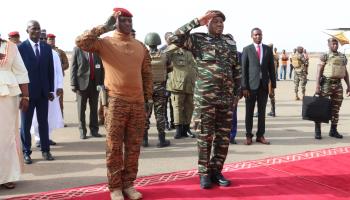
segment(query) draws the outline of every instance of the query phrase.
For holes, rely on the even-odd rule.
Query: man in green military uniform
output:
[[[349,74],[346,68],[347,63],[347,59],[345,55],[337,51],[338,49],[338,41],[334,38],[328,39],[329,52],[321,56],[318,66],[316,81],[316,93],[322,96],[326,96],[330,97],[331,101],[332,112],[331,125],[329,136],[341,139],[343,136],[337,132],[337,126],[339,118],[339,110],[341,106],[343,99],[343,88],[341,82],[342,79],[344,79],[347,86],[346,92],[347,96],[350,96]],[[315,139],[322,139],[321,132],[321,123],[315,121]],[[322,76],[324,80],[320,81]]]
[[[160,51],[157,46],[161,44],[160,36],[156,33],[151,32],[147,34],[145,38],[145,44],[149,47],[149,51],[151,59],[152,59],[151,63],[153,79],[153,102],[149,102],[147,111],[148,115],[146,122],[146,125],[143,142],[143,146],[146,147],[148,146],[148,131],[150,127],[150,119],[152,112],[153,106],[156,120],[156,124],[158,132],[159,143],[156,146],[160,148],[170,146],[170,141],[165,139],[165,129],[166,95],[166,81],[167,69],[166,58],[165,54]]]
[[[308,71],[305,58],[303,54],[303,47],[299,46],[298,48],[297,46],[297,51],[296,53],[292,55],[291,60],[294,70],[294,74],[295,94],[295,100],[300,100],[300,98],[298,95],[298,90],[300,81],[301,83],[302,97],[306,96],[305,95],[306,86],[307,80],[307,75]]]
[[[197,79],[195,85],[194,100],[196,117],[201,127],[198,137],[199,160],[198,161],[198,172],[200,176],[200,186],[204,189],[212,188],[212,181],[222,186],[226,186],[230,185],[230,180],[225,179],[221,172],[227,155],[229,143],[230,132],[232,124],[232,112],[235,96],[239,96],[240,92],[240,86],[241,68],[238,63],[236,44],[231,34],[223,34],[225,16],[221,11],[213,10],[208,12],[203,16],[193,20],[176,30],[174,34],[169,37],[170,42],[187,50],[191,51],[197,63]],[[205,25],[208,27],[208,33],[190,33],[192,29]]]
[[[188,137],[188,133],[191,137],[195,137],[190,130],[190,124],[194,107],[193,102],[193,95],[196,76],[195,67],[196,63],[191,52],[172,44],[168,46],[165,50],[167,56],[167,60],[171,67],[172,71],[169,75],[167,85],[167,90],[171,92],[171,102],[173,106],[174,112],[174,122],[176,130],[174,137],[176,139],[183,137]]]

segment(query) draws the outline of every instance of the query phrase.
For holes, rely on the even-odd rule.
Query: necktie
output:
[[[260,64],[261,52],[260,43],[257,47],[257,53],[259,62]]]
[[[35,55],[37,59],[38,60],[39,60],[40,54],[39,49],[38,45],[39,46],[37,42],[35,45]]]
[[[90,70],[90,79],[93,80],[94,80],[94,66],[95,68],[94,63],[93,54],[89,52],[89,56]]]

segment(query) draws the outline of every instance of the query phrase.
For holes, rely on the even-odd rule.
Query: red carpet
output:
[[[224,175],[233,181],[232,186],[225,188],[216,186],[212,189],[208,190],[201,190],[199,187],[198,177],[195,170],[171,173],[139,178],[136,182],[137,187],[143,194],[145,199],[179,200],[177,199],[200,200],[210,199],[221,200],[257,200],[300,200],[304,199],[311,200],[339,200],[350,199],[350,147],[336,148],[305,152],[303,153],[252,161],[227,164],[224,168]],[[109,199],[109,193],[104,183],[96,185],[57,191],[35,194],[35,195],[13,198],[11,199],[25,200],[50,199],[102,200]]]

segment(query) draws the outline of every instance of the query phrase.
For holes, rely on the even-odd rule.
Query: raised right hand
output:
[[[216,16],[216,13],[214,12],[209,12],[203,16],[199,18],[198,19],[201,26],[206,25],[207,25],[212,18]]]
[[[116,25],[116,17],[114,12],[107,20],[104,25],[108,31],[112,31],[115,30],[116,26],[115,23]]]

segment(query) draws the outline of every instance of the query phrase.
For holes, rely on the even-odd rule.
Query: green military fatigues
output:
[[[342,104],[343,98],[343,89],[341,81],[345,76],[346,71],[347,59],[345,55],[339,52],[336,53],[330,52],[327,54],[322,55],[320,59],[323,64],[325,64],[323,75],[325,77],[324,81],[321,86],[321,96],[329,96],[331,100],[332,109],[332,113],[331,124],[336,125],[338,124],[339,116],[339,111]]]
[[[303,54],[296,52],[297,53],[293,54],[291,60],[292,60],[292,64],[294,68],[294,77],[295,91],[297,98],[298,96],[298,92],[299,84],[301,81],[301,88],[303,97],[305,95],[307,80],[307,71],[305,58]]]
[[[184,49],[178,47],[174,45],[170,45],[165,51],[169,63],[172,68],[172,72],[169,75],[167,85],[167,90],[171,92],[171,97],[172,103],[174,110],[174,121],[175,125],[189,125],[191,121],[194,106],[193,103],[193,95],[196,76],[195,69],[196,64],[194,59],[192,53]]]
[[[197,63],[197,79],[195,83],[194,100],[195,107],[194,120],[200,123],[201,129],[198,135],[198,149],[199,153],[198,168],[199,175],[207,175],[212,171],[216,171],[221,172],[225,160],[227,155],[229,143],[229,137],[232,124],[232,107],[234,96],[237,95],[240,86],[241,68],[238,63],[236,44],[232,36],[228,34],[224,35],[216,36],[205,33],[194,33],[190,34],[191,30],[200,26],[198,19],[195,19],[175,31],[175,34],[169,37],[170,42],[178,46],[191,51]],[[213,154],[211,157],[212,148],[213,146]]]

